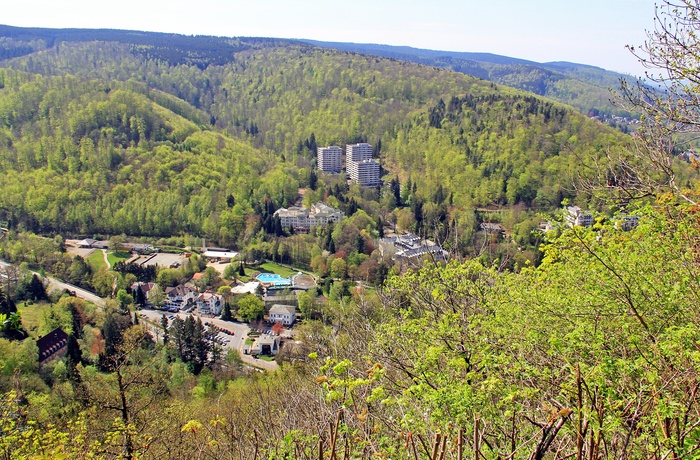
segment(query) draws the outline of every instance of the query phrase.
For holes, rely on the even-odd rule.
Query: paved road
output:
[[[202,321],[211,323],[234,332],[233,336],[225,336],[230,340],[228,344],[224,345],[224,349],[234,349],[238,350],[242,361],[249,366],[265,370],[276,370],[278,367],[277,363],[254,358],[243,353],[246,338],[250,329],[247,324],[235,322],[230,322],[215,318],[202,317]],[[94,293],[56,279],[51,277],[45,277],[49,280],[49,287],[60,290],[67,289],[70,291],[74,291],[77,297],[90,301],[101,307],[105,307],[105,301]],[[138,312],[145,315],[148,319],[158,325],[163,314],[171,314],[166,312],[145,309]],[[0,260],[0,266],[6,267],[12,265],[3,260]],[[178,313],[177,316],[184,320],[187,314],[182,313]],[[159,327],[152,330],[157,336]]]
[[[254,358],[243,353],[246,338],[250,329],[248,325],[244,323],[223,321],[217,318],[201,317],[202,321],[215,324],[217,326],[234,332],[234,336],[223,335],[230,340],[228,344],[223,345],[224,350],[233,349],[238,350],[240,357],[244,364],[257,368],[265,370],[274,370],[278,369],[277,363]],[[147,309],[137,311],[140,314],[146,315],[147,319],[159,326],[163,314],[170,315],[173,313]],[[184,320],[190,314],[181,313],[173,314]],[[155,330],[156,334],[160,331]]]
[[[105,307],[106,304],[104,299],[91,292],[68,283],[66,283],[51,277],[46,277],[49,281],[49,287],[54,289],[61,290],[67,289],[67,290],[75,292],[75,296],[91,302],[100,307]]]
[[[91,292],[68,283],[63,282],[57,279],[50,277],[45,277],[49,282],[49,288],[60,290],[66,289],[75,292],[75,296],[92,302],[101,307],[105,307],[105,300]],[[4,260],[0,260],[0,266],[5,267],[12,265]],[[41,275],[37,272],[31,272],[39,276]]]

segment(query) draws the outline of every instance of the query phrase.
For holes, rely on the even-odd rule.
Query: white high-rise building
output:
[[[330,146],[326,147],[319,147],[317,150],[317,158],[318,170],[327,173],[340,173],[342,170],[342,149],[337,146]]]
[[[369,186],[374,186],[380,183],[379,179],[380,171],[379,164],[376,160],[372,159],[372,145],[365,143],[359,143],[357,144],[348,144],[346,147],[346,168],[348,176],[354,181],[362,185]]]

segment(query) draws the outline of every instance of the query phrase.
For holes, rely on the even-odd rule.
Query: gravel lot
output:
[[[83,258],[87,258],[96,249],[92,248],[78,248],[77,245],[78,240],[66,240],[65,242],[66,248],[66,252],[74,256],[78,255]]]
[[[178,263],[181,265],[185,262],[185,258],[183,254],[160,253],[156,253],[153,257],[149,256],[141,256],[135,260],[135,263],[142,264],[146,266],[155,265],[168,268],[174,263]]]

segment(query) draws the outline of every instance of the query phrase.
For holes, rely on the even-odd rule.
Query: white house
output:
[[[593,218],[592,214],[588,211],[583,211],[580,207],[576,206],[567,206],[566,209],[566,213],[565,217],[570,227],[577,226],[591,226],[593,223]]]
[[[175,305],[181,308],[192,302],[195,302],[198,296],[196,288],[186,285],[178,285],[178,286],[166,288],[165,292],[169,304]]]
[[[224,302],[223,296],[209,292],[201,293],[197,298],[197,309],[199,314],[208,315],[220,315],[223,308]]]
[[[290,326],[294,323],[296,316],[296,309],[294,306],[290,305],[274,304],[270,309],[268,314],[269,322],[274,323],[280,323],[286,326]]]

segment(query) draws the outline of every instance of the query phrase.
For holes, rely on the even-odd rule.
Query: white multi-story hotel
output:
[[[331,222],[338,222],[344,218],[344,213],[323,203],[316,203],[309,209],[305,209],[297,207],[283,208],[277,210],[274,215],[280,218],[281,226],[287,228],[292,227],[298,230],[307,230],[312,227],[319,225],[324,226]]]
[[[340,173],[342,170],[342,149],[337,146],[330,146],[326,147],[319,147],[317,150],[317,158],[318,170],[327,173]]]
[[[346,168],[348,176],[354,181],[362,185],[369,186],[374,186],[380,183],[379,178],[380,172],[379,163],[372,159],[372,145],[365,143],[360,143],[356,144],[348,144],[346,147]]]
[[[379,178],[380,176],[380,166],[378,162],[372,159],[366,160],[356,163],[355,168],[356,170],[355,177],[350,177],[361,185],[370,186],[375,186],[380,184]]]
[[[570,227],[577,226],[583,226],[587,227],[593,225],[593,218],[592,214],[588,211],[583,211],[580,207],[576,206],[569,206],[565,208],[567,212],[565,215],[566,219]]]

